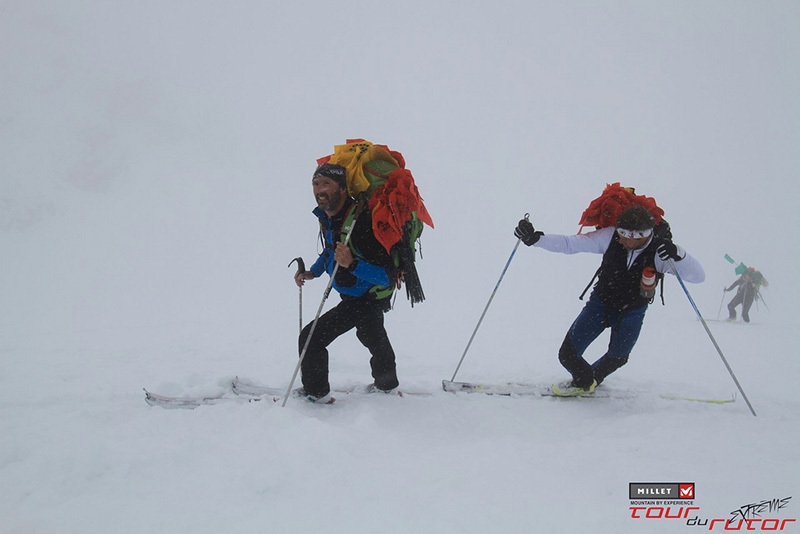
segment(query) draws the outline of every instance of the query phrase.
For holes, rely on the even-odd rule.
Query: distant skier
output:
[[[515,230],[515,236],[528,246],[535,245],[548,251],[569,254],[587,252],[603,255],[597,281],[587,303],[568,331],[559,351],[559,361],[572,374],[572,379],[552,386],[553,393],[562,397],[589,394],[610,374],[625,364],[638,338],[647,308],[654,296],[656,280],[666,273],[674,274],[668,261],[672,259],[683,281],[699,283],[705,279],[705,273],[698,261],[672,242],[668,224],[662,220],[657,226],[654,215],[642,205],[633,205],[624,209],[616,220],[616,226],[605,227],[585,234],[567,235],[546,234],[536,230],[527,219],[521,220]],[[607,328],[612,329],[607,352],[591,365],[582,357],[586,349]]]
[[[742,306],[742,319],[746,322],[750,322],[749,311],[754,301],[760,297],[760,287],[767,287],[769,285],[762,273],[751,266],[750,268],[728,287],[723,290],[728,292],[738,287],[736,294],[727,306],[729,313],[728,321],[733,321],[737,319],[736,307],[741,304]]]

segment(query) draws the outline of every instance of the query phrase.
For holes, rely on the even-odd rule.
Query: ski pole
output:
[[[297,263],[298,267],[297,273],[301,273],[301,274],[305,272],[305,266],[302,257],[297,257],[289,263],[288,267],[291,267],[292,263]],[[302,317],[302,284],[299,288],[299,329],[301,333],[302,331],[303,324]]]
[[[335,263],[321,301],[305,342],[282,402],[281,407],[285,407],[292,388],[300,369],[319,319],[325,303],[331,291],[334,280],[339,267],[339,263]],[[359,215],[364,206],[366,198],[362,197],[359,201],[351,227],[345,239],[344,244],[348,245],[357,221]]]
[[[518,238],[516,243],[508,259],[483,311],[471,335],[464,351],[450,381],[454,381],[477,332],[499,287],[512,260],[518,248],[522,238]],[[525,221],[529,220],[530,213],[526,213],[524,217]]]
[[[702,324],[712,343],[717,351],[730,375],[746,403],[753,416],[756,416],[756,413],[722,351],[710,330],[707,324],[690,294],[682,278],[676,268],[673,260],[669,258],[669,263],[672,270],[679,282],[689,301]]]
[[[720,320],[721,311],[724,303],[725,295],[726,292],[724,288],[723,287],[723,292],[721,301],[720,306],[718,312],[717,320]]]
[[[759,300],[764,304],[767,311],[771,311],[768,306],[766,302],[763,297],[763,295],[759,290],[756,291],[757,300]]]

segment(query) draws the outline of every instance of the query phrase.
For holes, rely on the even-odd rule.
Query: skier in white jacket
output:
[[[587,252],[603,255],[596,282],[588,301],[569,329],[559,351],[559,361],[572,375],[571,380],[553,385],[553,392],[560,396],[590,395],[606,377],[626,363],[639,335],[648,305],[653,301],[656,281],[666,274],[673,274],[673,264],[684,282],[701,283],[705,278],[704,270],[698,261],[673,243],[668,224],[663,220],[656,226],[654,217],[644,206],[634,205],[625,209],[619,216],[615,227],[602,228],[585,234],[567,235],[546,234],[536,230],[527,219],[521,220],[514,233],[523,243],[553,252],[568,254]],[[607,352],[591,365],[582,357],[587,348],[606,328],[612,329]]]

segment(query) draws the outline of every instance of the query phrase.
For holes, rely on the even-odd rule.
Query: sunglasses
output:
[[[631,230],[620,228],[616,228],[616,232],[620,237],[637,239],[642,238],[649,237],[652,233],[652,227],[644,230]]]

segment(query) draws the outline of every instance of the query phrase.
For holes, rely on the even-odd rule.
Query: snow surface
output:
[[[437,532],[692,532],[684,519],[632,519],[627,490],[631,482],[695,482],[698,518],[726,518],[743,504],[791,497],[784,508],[761,514],[788,520],[800,516],[800,420],[795,220],[800,162],[800,4],[794,1],[616,2],[411,2],[363,4],[320,2],[58,2],[0,1],[0,504],[0,533]],[[718,319],[724,288],[736,278],[724,254],[762,269],[771,284],[751,323],[708,323],[758,415],[753,417],[744,402],[716,405],[664,400],[659,393],[722,398],[738,391],[676,280],[666,281],[666,306],[652,305],[630,363],[603,386],[632,394],[630,399],[565,400],[443,393],[515,242],[511,230],[526,212],[544,232],[575,233],[580,213],[605,185],[617,180],[663,205],[677,241],[705,264],[707,281],[688,288],[706,319]],[[403,153],[437,226],[425,232],[419,268],[428,300],[412,310],[401,295],[387,319],[403,389],[433,393],[427,397],[345,396],[332,406],[257,403],[170,410],[145,405],[142,388],[171,395],[216,394],[234,377],[285,388],[294,370],[300,296],[287,263],[298,255],[311,262],[317,252],[310,179],[315,160],[352,136],[383,143]],[[465,380],[551,382],[566,377],[555,356],[599,256],[563,256],[520,247],[456,378]],[[369,383],[368,356],[351,334],[332,345],[333,386]],[[307,283],[302,296],[304,321],[317,312],[325,281]],[[587,357],[600,357],[604,341],[596,342]]]

